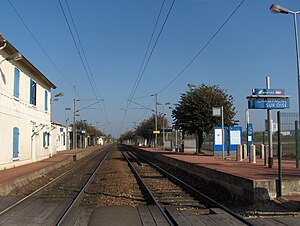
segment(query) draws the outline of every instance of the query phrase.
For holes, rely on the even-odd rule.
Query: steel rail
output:
[[[23,198],[19,200],[15,203],[6,208],[0,212],[0,216],[1,216],[8,212],[22,203],[23,203],[29,199],[31,197],[42,191],[46,188],[48,187],[55,182],[59,181],[62,178],[68,174],[69,174],[75,169],[70,169],[49,182],[36,190]],[[87,161],[93,158],[94,156],[95,155],[90,155],[83,161],[85,162],[81,162],[76,168],[77,169]],[[106,147],[107,148],[100,152],[102,152],[106,151],[109,152],[110,150]],[[13,216],[13,215],[9,217],[4,220],[6,221],[12,218]],[[0,222],[1,225],[4,222]],[[30,204],[31,203],[27,204],[30,205]],[[65,210],[64,214],[66,212]],[[106,158],[106,156],[104,157]],[[111,150],[111,147],[110,148]]]
[[[36,190],[30,194],[21,199],[12,205],[8,207],[0,212],[0,216],[4,214],[15,207],[21,203],[25,201],[29,198],[45,188],[49,186],[53,183],[58,180],[62,177],[66,175],[66,174],[70,172],[70,170],[69,170],[65,172],[51,181],[46,184],[40,188]]]
[[[95,169],[92,174],[89,178],[84,184],[80,191],[79,192],[73,200],[72,202],[67,208],[63,214],[60,218],[56,225],[57,226],[63,225],[62,224],[72,209],[77,202],[78,201],[85,190],[85,189],[89,184],[92,179],[93,179],[96,174],[98,170],[102,165],[102,164],[106,159],[109,153],[110,153],[112,149],[111,146],[109,150],[106,150],[107,152],[103,158],[99,163]]]
[[[0,216],[1,216],[8,212],[22,203],[23,203],[28,200],[29,200],[29,198],[38,193],[42,191],[46,188],[50,186],[53,183],[57,181],[65,176],[70,173],[71,173],[72,169],[65,172],[59,176],[54,179],[43,186],[39,188],[30,194],[26,196],[10,206],[0,212]],[[9,217],[4,221],[6,221],[12,218],[13,216],[13,215]],[[29,206],[33,201],[28,204]],[[81,166],[84,163],[80,163]],[[0,222],[1,225],[4,222]],[[88,159],[91,158],[90,156]]]
[[[142,187],[143,189],[146,194],[145,194],[148,198],[151,204],[157,206],[164,217],[171,226],[173,226],[175,225],[172,220],[165,212],[163,208],[157,201],[150,190],[145,183],[130,161],[124,153],[124,151],[120,145],[119,146],[120,151],[121,149],[122,154],[126,160],[130,168],[138,181],[138,182]]]
[[[136,149],[133,153],[144,161],[150,165],[154,167],[160,172],[171,179],[174,182],[179,185],[184,187],[189,191],[195,196],[199,198],[203,201],[207,203],[209,205],[219,208],[223,210],[237,219],[246,224],[250,226],[254,226],[256,225],[250,222],[240,215],[234,212],[223,205],[217,202],[211,198],[200,192],[194,188],[170,173],[151,162],[140,155],[136,153]]]

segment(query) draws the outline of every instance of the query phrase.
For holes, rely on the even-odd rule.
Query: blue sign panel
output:
[[[247,144],[248,150],[247,148],[248,156],[250,151],[250,146],[253,142],[253,124],[251,123],[247,123]]]
[[[251,109],[281,109],[290,108],[290,103],[289,98],[250,98],[248,101],[248,108]]]
[[[229,143],[230,147],[230,152],[235,151],[237,151],[237,145],[241,145],[242,143],[242,127],[238,126],[234,126],[232,127],[233,126],[229,127],[229,135],[230,139]]]
[[[285,90],[283,89],[256,89],[258,88],[252,90],[252,95],[277,95],[282,96],[280,95],[285,95]]]
[[[222,127],[217,126],[215,127],[214,128],[214,151],[220,151],[221,153],[222,149]],[[228,127],[224,127],[224,149],[225,153],[227,149],[228,133]]]

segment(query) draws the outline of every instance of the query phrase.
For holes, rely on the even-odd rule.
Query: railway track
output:
[[[163,216],[170,225],[185,225],[185,220],[182,216],[186,215],[189,218],[194,220],[195,224],[198,222],[200,226],[202,221],[207,223],[207,216],[216,214],[215,218],[222,217],[219,215],[226,215],[228,220],[228,225],[255,225],[242,217],[210,198],[203,194],[168,172],[167,172],[139,155],[128,146],[119,145],[119,147],[136,177],[148,201],[148,204],[157,206]],[[227,225],[224,221],[222,225]]]
[[[93,178],[96,172],[112,149],[112,145],[104,148],[100,152],[96,152],[87,157],[70,170],[61,175],[42,187],[16,202],[0,212],[0,225],[62,225],[67,216],[68,216],[80,198],[85,189]]]
[[[91,155],[81,162],[76,162],[75,168],[65,173],[51,183],[36,191],[0,213],[0,225],[107,225],[113,222],[119,222],[115,225],[165,225],[220,225],[224,226],[235,225],[255,225],[234,213],[189,185],[140,156],[138,151],[124,145],[111,145],[95,155]],[[125,157],[129,162],[124,161]],[[265,225],[260,223],[256,225]]]

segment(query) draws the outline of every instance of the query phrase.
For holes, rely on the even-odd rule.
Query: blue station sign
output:
[[[260,95],[258,96],[265,95],[271,95],[271,96],[273,95],[278,96],[276,95],[280,96],[285,95],[285,90],[283,89],[266,89],[254,88],[256,89],[252,89],[252,95]]]
[[[251,109],[281,109],[290,108],[290,103],[289,98],[249,98],[248,101],[248,108]]]

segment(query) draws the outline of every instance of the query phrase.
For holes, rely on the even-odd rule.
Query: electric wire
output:
[[[68,0],[65,0],[68,11],[74,28],[78,41],[81,51],[85,60],[85,62],[87,66],[88,70],[90,74],[90,77],[94,85],[96,90],[99,95],[99,99],[102,99],[100,91],[97,86],[91,69],[89,64],[83,47],[81,41],[79,34],[77,30],[77,28],[75,24],[71,10],[68,3]],[[101,103],[99,103],[99,106],[101,111],[104,116],[105,119],[108,123],[108,119],[104,102],[102,102],[103,108],[101,107]]]
[[[141,77],[141,72],[147,56],[153,39],[159,20],[160,19],[164,4],[165,4],[165,0],[164,0],[160,8],[159,13],[158,15],[149,41],[140,67],[134,84],[130,94],[127,100],[127,101],[123,117],[120,130],[122,130],[127,114],[128,109],[130,106],[130,101],[128,100],[132,100]]]
[[[217,30],[212,36],[206,43],[188,63],[170,82],[160,90],[157,93],[159,94],[166,90],[169,86],[173,83],[187,70],[198,57],[206,48],[213,40],[217,35],[223,28],[228,22],[232,17],[240,8],[245,1],[246,0],[242,0],[234,10],[225,21]]]
[[[140,66],[138,74],[136,78],[135,83],[133,87],[132,91],[128,99],[132,99],[134,96],[138,86],[143,75],[142,73],[141,75],[142,69],[144,64],[150,48],[154,35],[157,28],[158,23],[161,16],[162,11],[165,3],[165,0],[164,0],[160,8],[160,10],[153,30],[149,41],[148,44],[147,48],[144,55],[141,66]],[[152,49],[153,49],[156,47],[154,46]]]
[[[126,107],[123,117],[120,130],[122,130],[127,114],[128,109],[130,105],[130,101],[128,100],[132,100],[135,94],[147,67],[160,37],[165,27],[167,21],[169,17],[175,3],[175,0],[173,0],[171,5],[165,18],[161,28],[152,48],[145,64],[145,66],[144,63],[147,55],[149,51],[149,47],[152,42],[155,30],[156,30],[159,18],[160,18],[161,12],[164,5],[165,1],[163,1],[158,17],[155,24],[154,29],[151,36],[147,49],[145,53],[143,61],[139,71],[135,85],[132,90],[131,94],[127,100]]]
[[[145,65],[143,70],[136,87],[134,91],[133,98],[134,96],[134,95],[137,89],[144,74],[150,60],[156,46],[160,37],[165,26],[171,12],[173,8],[175,1],[176,0],[173,0],[173,1],[166,16],[166,17],[160,30],[157,38],[156,39],[152,49],[148,58]]]
[[[73,86],[69,79],[66,77],[54,62],[47,52],[42,46],[27,24],[24,20],[20,14],[14,6],[10,0],[7,0],[10,5],[11,6],[13,10],[21,21],[24,26],[32,37],[39,47],[43,52],[46,56],[50,62],[61,76],[66,80],[68,85]]]
[[[106,112],[103,112],[105,108],[104,103],[103,104],[104,107],[102,108],[100,102],[99,104],[99,99],[103,99],[101,97],[99,98],[97,94],[95,89],[97,89],[100,97],[100,93],[98,88],[93,77],[90,67],[80,40],[80,39],[71,11],[67,2],[67,0],[65,0],[66,4],[75,32],[78,41],[78,45],[75,38],[75,36],[72,30],[65,11],[61,2],[61,0],[58,0],[59,4],[65,20],[70,33],[76,49],[85,72],[87,78],[92,89],[93,93],[95,97],[98,101],[100,109],[104,115],[104,116],[107,122],[108,121]]]

